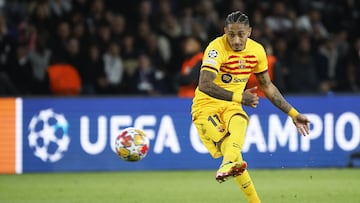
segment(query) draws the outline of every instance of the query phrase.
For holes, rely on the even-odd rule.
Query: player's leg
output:
[[[222,145],[222,150],[224,158],[223,159],[223,163],[233,162],[237,162],[241,163],[243,160],[241,154],[241,150],[243,146],[245,138],[246,130],[248,121],[247,118],[240,114],[236,114],[231,117],[230,117],[228,125],[228,130],[230,134],[226,141]]]
[[[242,160],[241,151],[244,142],[244,138],[246,130],[247,124],[247,119],[244,115],[236,114],[229,118],[228,128],[229,136],[224,139],[221,144],[221,151],[224,156],[223,161],[219,169],[216,174],[216,180],[221,183],[225,181],[229,178],[241,175],[248,165]]]
[[[252,180],[247,169],[241,175],[236,177],[235,180],[239,187],[242,191],[246,197],[249,203],[259,203],[261,202],[259,198]]]
[[[202,112],[195,115],[193,115],[193,122],[197,129],[198,134],[200,138],[200,139],[209,152],[212,157],[215,158],[220,158],[222,155],[220,151],[217,147],[215,143],[222,139],[226,134],[225,128],[223,123],[220,117],[219,113],[214,112],[213,110],[208,111],[207,112],[205,108]]]
[[[230,133],[230,136],[224,140],[221,147],[221,151],[224,155],[223,164],[230,162],[234,162],[240,164],[241,167],[244,162],[241,153],[242,148],[244,143],[248,119],[241,115],[234,115],[229,121],[228,129]],[[242,173],[236,177],[236,183],[237,183],[249,202],[254,203],[259,203],[260,200],[255,189],[254,185],[248,172],[245,168],[244,170],[238,171]],[[239,167],[242,169],[244,168]]]

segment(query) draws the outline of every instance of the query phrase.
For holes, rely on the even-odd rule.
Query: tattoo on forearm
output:
[[[215,80],[216,74],[213,73],[209,71],[201,71],[199,82],[199,89],[203,92],[215,98],[228,101],[231,101],[233,93],[230,91],[224,89],[213,83],[214,78]]]
[[[257,75],[256,75],[259,85],[263,87],[263,86],[267,86],[272,82],[266,78],[264,74],[259,74]]]
[[[290,111],[291,107],[291,106],[284,98],[276,87],[274,85],[274,90],[273,94],[269,97],[268,97],[271,102],[285,113],[288,113]]]
[[[288,113],[291,108],[291,106],[284,98],[278,89],[274,85],[271,81],[269,76],[266,72],[265,74],[260,74],[256,75],[258,82],[268,99],[277,107],[283,111],[284,113]]]

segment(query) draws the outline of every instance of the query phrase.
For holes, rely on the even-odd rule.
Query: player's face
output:
[[[228,24],[224,29],[224,31],[227,37],[227,40],[229,44],[234,51],[241,51],[244,49],[245,49],[246,42],[251,32],[251,28],[247,25],[245,25],[241,23],[234,23],[232,24]]]

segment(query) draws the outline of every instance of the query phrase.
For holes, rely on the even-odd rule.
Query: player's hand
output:
[[[241,103],[247,106],[249,106],[253,108],[256,108],[259,102],[259,98],[255,92],[257,90],[257,86],[250,88],[245,90],[242,95],[242,101]]]
[[[293,121],[298,131],[301,135],[305,136],[309,134],[309,124],[310,122],[307,117],[301,114],[297,115],[293,120]]]

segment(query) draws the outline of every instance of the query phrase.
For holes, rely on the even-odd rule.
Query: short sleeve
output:
[[[204,69],[209,70],[213,72],[218,73],[219,70],[222,63],[221,48],[221,47],[216,44],[218,43],[211,42],[205,50],[203,59],[202,64],[202,69]]]
[[[256,54],[258,63],[257,64],[255,67],[254,71],[255,75],[256,73],[260,73],[266,71],[268,69],[268,65],[266,53],[262,45],[259,45],[256,49]]]

